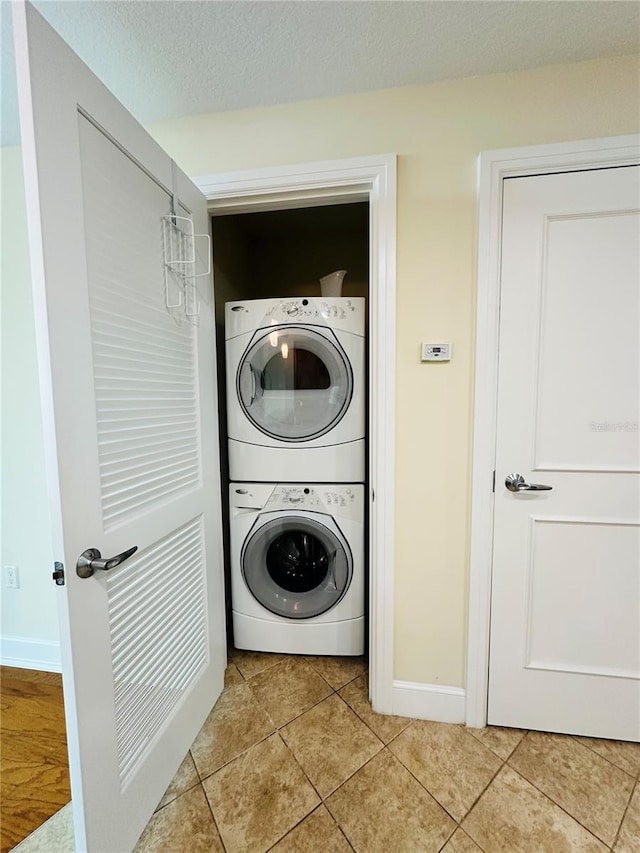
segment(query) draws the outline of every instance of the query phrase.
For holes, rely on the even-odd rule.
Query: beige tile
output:
[[[508,761],[511,767],[608,845],[612,844],[629,800],[635,782],[630,776],[572,738],[530,731]]]
[[[327,806],[354,848],[361,853],[379,853],[420,851],[427,853],[438,851],[455,828],[455,823],[394,756],[384,749],[325,801]]]
[[[391,740],[409,725],[413,720],[399,716],[378,714],[374,712],[369,701],[367,681],[364,676],[360,676],[342,688],[339,692],[342,697],[357,714],[385,744]]]
[[[134,849],[134,853],[164,853],[187,850],[191,853],[225,853],[201,785],[199,785],[182,795],[154,814]]]
[[[256,700],[246,682],[224,690],[191,747],[191,752],[200,777],[204,778],[242,752],[268,736],[274,729],[274,725]]]
[[[384,745],[346,704],[338,695],[334,694],[303,714],[281,730],[281,735],[302,768],[323,799],[338,787],[381,749]]]
[[[203,784],[227,852],[244,851],[265,851],[281,838],[319,804],[318,797],[279,735],[275,735],[260,743],[208,778]]]
[[[509,767],[505,765],[463,822],[462,827],[481,848],[486,853],[561,853],[604,853],[608,849],[583,827]]]
[[[277,727],[284,725],[331,694],[332,690],[326,682],[301,659],[288,659],[253,677],[249,682],[251,689],[261,705]]]
[[[640,774],[640,743],[584,737],[573,738],[591,749],[635,778]]]
[[[225,671],[224,682],[224,690],[243,682],[244,679],[236,665],[230,661]]]
[[[366,669],[367,664],[364,657],[334,656],[306,656],[306,659],[315,670],[336,690],[361,675]]]
[[[33,832],[13,849],[12,853],[62,853],[75,853],[75,842],[74,838],[72,805],[69,803],[61,809]]]
[[[324,853],[350,853],[351,848],[335,822],[325,807],[322,805],[306,818],[286,836],[272,848],[272,853],[316,853],[320,850]]]
[[[442,850],[442,853],[483,853],[480,847],[459,827],[454,834]]]
[[[507,760],[511,754],[526,734],[526,730],[489,726],[483,728],[467,728],[467,731],[479,740],[503,760]]]
[[[245,679],[250,678],[257,674],[266,670],[287,659],[287,655],[248,651],[233,649],[230,653],[229,658],[229,662],[234,664]]]
[[[158,806],[157,810],[163,807],[180,795],[198,784],[200,780],[191,754],[188,752]]]
[[[491,780],[501,765],[500,759],[471,735],[462,726],[424,721],[415,721],[389,744],[389,748],[438,801],[457,821],[461,820]]]
[[[619,834],[613,849],[614,853],[636,853],[640,848],[640,783],[638,783],[633,794],[626,813],[623,819]]]

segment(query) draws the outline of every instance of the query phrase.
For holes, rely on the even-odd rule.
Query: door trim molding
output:
[[[370,694],[374,711],[393,713],[394,606],[395,466],[395,395],[396,283],[396,154],[299,164],[191,178],[209,201],[209,210],[219,215],[369,200],[370,209],[369,365],[369,415],[370,421],[369,466],[370,666]]]
[[[481,152],[478,161],[478,195],[479,201],[474,404],[469,596],[466,703],[466,725],[476,727],[485,726],[487,721],[490,609],[492,565],[494,499],[492,485],[495,464],[501,245],[502,215],[502,183],[505,178],[565,171],[633,165],[640,160],[640,135],[622,136],[548,145]]]

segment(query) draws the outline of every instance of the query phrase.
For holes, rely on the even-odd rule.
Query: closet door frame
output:
[[[394,605],[395,465],[395,431],[396,313],[396,154],[389,154],[195,177],[193,181],[207,199],[210,214],[230,214],[327,205],[360,201],[369,202],[370,220],[369,252],[370,256],[369,310],[369,426],[370,433],[368,470],[370,595],[369,612],[369,692],[373,709],[380,713],[393,713]]]

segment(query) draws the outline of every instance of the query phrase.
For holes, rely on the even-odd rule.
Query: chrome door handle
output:
[[[507,489],[513,492],[528,491],[542,491],[551,490],[552,486],[540,484],[528,484],[520,473],[508,474],[505,480],[505,485]]]
[[[91,577],[97,569],[107,571],[116,567],[126,560],[138,550],[137,545],[111,558],[102,559],[101,552],[97,549],[88,549],[83,552],[78,559],[76,566],[76,571],[78,576],[83,579]]]

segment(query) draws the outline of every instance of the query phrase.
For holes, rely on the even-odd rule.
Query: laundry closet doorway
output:
[[[366,467],[367,497],[369,521],[367,549],[369,557],[369,692],[374,709],[383,713],[392,713],[393,665],[393,607],[395,438],[394,433],[395,392],[395,242],[396,166],[394,154],[377,157],[309,164],[239,173],[201,177],[193,180],[209,201],[209,212],[218,226],[218,240],[225,227],[223,220],[230,215],[257,214],[278,213],[293,224],[304,216],[304,208],[333,207],[336,223],[341,219],[354,225],[360,215],[368,220],[368,258],[369,276],[367,338],[368,360],[368,449]],[[286,296],[273,283],[273,271],[278,266],[276,257],[268,281],[259,284],[259,292],[235,298],[257,298],[261,296]],[[362,289],[362,259],[345,279],[343,295],[351,295],[350,288]],[[328,224],[332,217],[316,210],[305,214]],[[218,347],[224,347],[224,329],[217,325]],[[224,301],[214,280],[215,302]],[[214,266],[216,261],[216,229],[214,225]],[[218,305],[215,318],[223,316]],[[314,286],[309,278],[305,286]],[[346,260],[343,268],[350,269]]]

